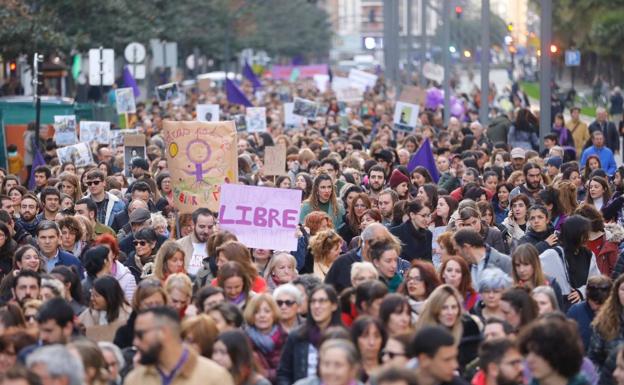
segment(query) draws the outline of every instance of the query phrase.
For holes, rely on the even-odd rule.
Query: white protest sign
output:
[[[250,186],[235,184],[222,184],[220,198],[219,227],[235,234],[240,242],[250,248],[293,251],[297,249],[297,239],[295,234],[299,218],[301,203],[301,190]]]
[[[136,113],[136,106],[133,89],[128,87],[129,88],[119,88],[115,90],[116,105],[117,113],[119,114],[132,113]]]
[[[415,104],[407,103],[398,101],[395,106],[394,117],[393,121],[394,123],[394,127],[398,130],[411,132],[416,126],[418,121],[419,110],[419,106]]]
[[[196,107],[196,120],[199,121],[211,122],[215,122],[219,121],[220,115],[220,108],[218,104],[198,104]]]
[[[377,82],[378,76],[367,72],[355,69],[351,69],[348,76],[349,80],[353,83],[359,84],[367,88],[373,88]]]
[[[321,93],[325,93],[326,92],[329,80],[329,75],[323,74],[314,74],[313,77],[316,87],[317,88],[318,88]]]
[[[332,88],[336,95],[337,101],[348,103],[359,102],[363,100],[363,94],[365,90],[365,86],[363,89],[358,83],[352,83],[348,78],[340,77],[334,77],[332,83]]]
[[[293,114],[294,107],[294,103],[290,102],[290,103],[283,103],[284,109],[284,121],[285,129],[288,130],[292,129],[301,128],[303,124],[303,117]]]
[[[423,67],[423,76],[428,79],[436,82],[440,84],[444,81],[444,68],[441,66],[430,62],[426,62]]]
[[[78,142],[76,130],[76,115],[54,115],[54,125],[55,133],[54,138],[57,145],[61,146],[72,145]]]
[[[245,116],[247,131],[248,133],[261,132],[266,132],[267,128],[266,119],[266,107],[246,107],[246,116]]]
[[[81,121],[80,126],[80,142],[90,142],[94,141],[100,144],[109,144],[110,140],[110,122],[104,121]]]
[[[90,149],[88,144],[83,142],[73,145],[59,148],[56,150],[57,154],[60,164],[73,163],[77,167],[83,167],[94,163],[92,153]]]

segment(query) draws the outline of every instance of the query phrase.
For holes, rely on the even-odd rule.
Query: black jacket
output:
[[[277,369],[277,374],[276,385],[290,385],[294,383],[298,380],[307,377],[309,347],[310,343],[307,336],[303,336],[301,330],[306,325],[302,325],[291,332],[288,337],[283,349],[279,365]]]
[[[346,288],[351,286],[351,279],[350,275],[352,263],[363,261],[358,254],[360,249],[355,249],[339,256],[334,262],[327,273],[324,283],[333,285],[337,292],[340,293]]]
[[[394,235],[399,238],[402,243],[402,248],[400,257],[410,262],[415,259],[420,259],[430,261],[432,260],[432,235],[431,231],[421,229],[417,230],[409,220],[400,225],[392,228],[389,231]]]
[[[529,243],[535,246],[540,254],[552,247],[545,241],[554,232],[554,228],[549,224],[547,230],[542,232],[536,232],[531,229],[527,229],[524,236],[518,241],[518,245]]]

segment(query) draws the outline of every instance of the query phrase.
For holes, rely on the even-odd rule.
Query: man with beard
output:
[[[208,264],[208,256],[207,242],[209,237],[216,229],[216,214],[207,208],[198,208],[192,213],[193,228],[193,232],[185,237],[181,238],[177,242],[184,252],[185,256],[185,270],[190,276],[195,276],[204,264]],[[207,271],[211,271],[208,267]]]
[[[541,168],[535,163],[530,162],[524,165],[523,172],[525,179],[525,183],[513,189],[510,193],[509,198],[510,200],[517,195],[524,194],[529,198],[530,205],[534,205],[538,197],[538,193],[545,188],[542,184],[542,177]]]
[[[481,369],[472,379],[472,385],[519,385],[523,384],[523,357],[510,339],[504,338],[499,338],[483,342],[479,349],[479,365]]]
[[[40,194],[40,199],[43,206],[43,211],[37,215],[39,220],[49,220],[53,221],[56,219],[56,215],[60,209],[60,205],[61,195],[59,191],[56,187],[45,187]]]
[[[22,306],[27,300],[34,299],[39,299],[41,280],[41,276],[37,272],[30,270],[20,270],[13,282],[12,292],[13,300]]]
[[[384,188],[386,175],[384,167],[380,165],[376,165],[371,167],[368,173],[368,177],[369,195],[371,201],[377,200],[380,193]]]
[[[20,217],[16,223],[22,228],[27,231],[30,235],[34,237],[36,233],[37,226],[41,220],[37,216],[39,209],[40,205],[39,201],[36,196],[30,193],[24,195],[20,204]]]
[[[156,385],[176,383],[178,385],[188,384],[221,385],[234,385],[233,379],[227,370],[214,362],[197,354],[193,349],[183,343],[181,336],[181,327],[179,317],[176,311],[172,308],[159,306],[142,311],[137,317],[134,332],[134,344],[140,355],[139,365],[134,368],[128,375],[125,381],[125,385]]]
[[[394,190],[390,189],[384,189],[378,196],[377,205],[380,212],[382,216],[382,223],[386,226],[391,226],[393,217],[393,211],[394,205],[398,199],[398,195]]]

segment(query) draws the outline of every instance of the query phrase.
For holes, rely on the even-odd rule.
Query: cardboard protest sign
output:
[[[136,107],[134,93],[132,88],[120,88],[115,90],[116,105],[117,113],[120,114],[132,113],[136,113]]]
[[[90,121],[82,121],[80,124],[80,142],[90,142],[94,141],[100,144],[109,144],[110,140],[110,122]]]
[[[262,132],[266,132],[267,128],[266,119],[266,107],[246,107],[246,125],[248,133]]]
[[[238,240],[250,248],[291,251],[297,249],[297,240],[295,233],[299,217],[301,194],[300,190],[261,187],[229,184],[223,184],[221,188],[221,194],[219,214],[220,228],[230,231],[236,235]]]
[[[416,86],[403,86],[401,93],[399,96],[398,100],[404,102],[412,104],[416,104],[420,105],[425,103],[426,97],[426,90]]]
[[[415,104],[406,103],[398,101],[395,106],[394,118],[393,120],[395,129],[403,131],[407,131],[411,132],[416,127],[418,120],[419,106]]]
[[[287,175],[286,168],[286,147],[278,145],[279,146],[269,146],[265,147],[264,151],[264,174],[270,176],[278,176]]]
[[[55,131],[54,140],[58,146],[63,146],[76,144],[78,142],[76,130],[77,123],[76,122],[76,115],[54,115],[54,127]]]
[[[60,164],[73,163],[77,167],[84,167],[94,163],[92,153],[89,147],[88,143],[82,143],[73,145],[59,148],[56,150],[59,161]]]
[[[172,82],[156,87],[156,93],[159,101],[164,102],[168,101],[177,102],[180,100],[181,96],[177,82]]]
[[[215,122],[219,121],[220,108],[218,104],[198,104],[196,107],[196,120],[198,121]]]
[[[284,121],[285,129],[288,130],[302,128],[303,124],[303,117],[293,114],[294,108],[294,103],[284,103]]]
[[[124,151],[124,170],[126,177],[131,177],[131,164],[133,159],[138,158],[147,159],[146,154],[146,139],[145,135],[141,134],[134,135],[126,135],[123,137]]]
[[[237,136],[233,121],[210,122],[174,121],[165,120],[162,134],[166,144],[166,157],[172,180],[174,206],[182,213],[191,213],[199,207],[207,207],[216,212],[219,208],[219,201],[222,185],[238,183],[238,169]]]
[[[294,101],[293,114],[306,118],[310,120],[314,120],[318,112],[318,106],[316,102],[300,98],[295,98]]]

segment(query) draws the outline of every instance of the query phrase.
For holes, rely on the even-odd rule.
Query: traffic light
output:
[[[456,6],[455,9],[456,17],[457,19],[461,19],[463,11],[463,8],[460,6]]]
[[[555,55],[556,54],[558,53],[558,49],[557,45],[553,44],[550,45],[550,50],[551,54]]]
[[[9,64],[9,68],[10,72],[12,75],[16,73],[17,69],[17,66],[16,61],[10,61]]]

